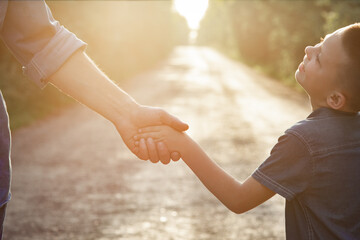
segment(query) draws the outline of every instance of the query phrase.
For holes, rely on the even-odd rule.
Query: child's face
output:
[[[305,54],[303,62],[299,66],[295,74],[295,77],[299,84],[303,87],[310,97],[312,106],[314,110],[320,107],[327,107],[326,97],[334,91],[339,89],[336,80],[338,76],[338,72],[346,61],[347,57],[341,43],[341,38],[345,29],[344,27],[326,36],[324,40],[314,46],[309,46],[305,48]]]

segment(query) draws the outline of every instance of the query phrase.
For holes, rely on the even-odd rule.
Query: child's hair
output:
[[[347,79],[341,79],[345,84],[346,91],[348,95],[347,100],[348,105],[353,111],[360,112],[360,23],[356,23],[349,26],[345,31],[342,38],[342,44],[346,54],[349,58],[350,61],[348,61],[341,75]]]

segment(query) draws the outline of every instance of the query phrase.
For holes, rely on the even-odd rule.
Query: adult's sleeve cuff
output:
[[[41,88],[45,87],[48,82],[48,78],[59,69],[74,52],[81,48],[85,49],[86,43],[76,37],[76,35],[67,30],[65,27],[61,26],[59,30],[44,48],[40,52],[36,53],[29,63],[25,66],[22,67],[24,73],[29,79],[33,81]]]

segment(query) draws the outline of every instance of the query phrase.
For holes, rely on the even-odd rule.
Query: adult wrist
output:
[[[141,106],[134,100],[129,96],[128,99],[122,99],[122,101],[118,100],[115,102],[111,108],[112,109],[110,115],[111,116],[107,118],[115,124],[121,124],[121,122],[128,121],[132,119],[138,113]]]

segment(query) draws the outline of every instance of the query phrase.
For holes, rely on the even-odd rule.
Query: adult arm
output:
[[[49,81],[66,93],[97,112],[101,114],[115,124],[127,146],[142,159],[148,159],[150,154],[153,163],[160,159],[166,164],[169,160],[169,154],[165,145],[158,143],[159,154],[154,155],[155,149],[152,145],[148,155],[146,144],[142,143],[137,147],[129,139],[128,135],[135,127],[162,122],[180,130],[187,130],[187,125],[160,109],[147,107],[139,105],[128,95],[108,79],[83,52],[86,44],[62,26],[53,18],[50,10],[44,1],[1,1],[0,22],[0,37],[23,66],[24,73],[40,87],[44,87]]]
[[[143,142],[140,142],[140,146],[136,146],[132,137],[136,132],[139,127],[144,126],[162,123],[170,126],[180,131],[187,130],[187,125],[182,122],[161,109],[157,108],[148,107],[140,105],[125,92],[115,84],[103,73],[99,69],[84,52],[78,51],[73,54],[59,70],[49,77],[50,82],[64,92],[111,121],[115,125],[123,140],[129,149],[141,159],[146,160],[150,157]],[[154,162],[161,160],[164,163],[168,163],[170,156],[165,145],[161,143],[159,145],[159,155],[157,159],[154,157],[150,159]]]

